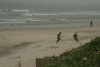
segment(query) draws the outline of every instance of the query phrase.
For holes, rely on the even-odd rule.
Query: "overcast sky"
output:
[[[11,8],[18,7],[19,9],[19,7],[23,8],[27,7],[27,8],[31,7],[32,8],[61,8],[65,9],[69,8],[76,9],[74,8],[81,9],[81,8],[88,9],[99,9],[100,7],[99,8],[100,4],[100,0],[0,0],[0,8]]]

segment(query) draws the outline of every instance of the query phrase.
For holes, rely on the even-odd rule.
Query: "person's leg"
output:
[[[58,43],[59,39],[59,37],[57,41],[56,43]]]
[[[92,25],[91,23],[91,27],[92,29]]]
[[[79,40],[78,41],[79,43]]]
[[[76,42],[77,40],[79,42],[78,38],[76,38]]]
[[[58,36],[57,39],[56,43],[57,43],[59,39],[58,40]]]
[[[77,44],[77,38],[76,37],[74,38],[76,41]]]
[[[58,39],[57,42],[55,43],[58,43]]]
[[[74,36],[75,41],[77,41],[75,37]]]
[[[59,43],[57,42],[61,40],[59,37],[58,39],[56,43]]]

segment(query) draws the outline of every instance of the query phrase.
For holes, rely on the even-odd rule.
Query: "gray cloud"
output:
[[[33,8],[56,8],[69,9],[77,9],[75,8],[80,9],[82,8],[87,9],[99,9],[100,4],[99,6],[100,0],[0,0],[0,8],[4,7],[8,8],[7,7],[11,8],[12,7],[16,7],[20,8],[18,7],[22,8],[20,7],[24,8],[22,7]]]

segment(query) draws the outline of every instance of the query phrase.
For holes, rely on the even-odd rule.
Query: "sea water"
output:
[[[12,27],[17,26],[31,26],[35,27],[37,26],[41,27],[42,24],[43,27],[47,25],[52,25],[50,26],[56,27],[57,24],[59,28],[60,27],[64,27],[68,26],[66,27],[73,25],[71,26],[77,25],[75,26],[80,25],[89,25],[90,21],[93,21],[93,23],[99,22],[100,20],[100,11],[90,10],[61,10],[57,9],[59,10],[53,9],[0,9],[0,27],[9,27],[14,26]],[[62,25],[62,26],[60,25],[61,23]]]

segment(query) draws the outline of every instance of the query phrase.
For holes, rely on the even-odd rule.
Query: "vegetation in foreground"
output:
[[[56,61],[52,63],[48,63],[42,67],[100,67],[100,37],[96,37],[96,38],[90,41],[90,42],[83,45],[77,48],[70,50],[72,51],[65,52],[58,57],[54,59],[56,59]]]

